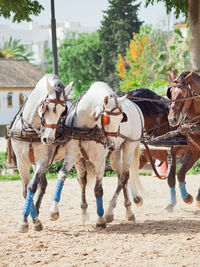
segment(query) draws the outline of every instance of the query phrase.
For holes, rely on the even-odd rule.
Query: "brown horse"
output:
[[[158,95],[154,92],[148,89],[139,87],[129,91],[129,99],[135,103],[139,106],[143,114],[144,118],[144,125],[145,133],[150,136],[158,136],[170,132],[171,128],[168,121],[169,107],[170,102],[169,100]],[[176,166],[176,157],[181,156],[185,150],[185,148],[179,147],[171,147],[172,162],[168,177],[168,184],[170,188],[170,203],[166,209],[171,212],[176,204],[175,184]],[[167,150],[151,149],[151,154],[154,159],[158,159],[161,161],[167,162],[168,154]],[[143,150],[140,159],[140,168],[142,168],[149,162],[149,158],[146,150]],[[144,99],[152,99],[152,101],[146,100],[141,100]],[[137,101],[136,98],[141,99]]]
[[[200,77],[197,73],[191,72],[186,72],[181,73],[176,79],[175,75],[173,81],[167,92],[167,96],[171,101],[170,109],[168,118],[171,125],[173,126],[177,126],[182,123],[186,122],[186,116],[187,118],[187,122],[193,123],[197,125],[200,123]],[[188,204],[192,203],[193,199],[191,195],[187,192],[185,179],[187,171],[189,170],[200,157],[200,136],[196,134],[187,134],[187,140],[188,144],[186,152],[183,161],[182,166],[177,175],[182,198]],[[200,187],[196,198],[197,202],[197,206],[200,207]]]

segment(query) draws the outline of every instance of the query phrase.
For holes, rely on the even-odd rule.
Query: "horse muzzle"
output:
[[[170,126],[175,127],[176,127],[181,123],[183,118],[183,114],[181,113],[178,114],[174,116],[168,116],[168,118]]]
[[[54,143],[55,142],[55,138],[49,137],[44,137],[46,136],[42,137],[41,136],[41,141],[43,144],[50,145]]]

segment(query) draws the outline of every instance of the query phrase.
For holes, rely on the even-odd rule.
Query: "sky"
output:
[[[55,0],[55,12],[56,22],[59,23],[66,21],[73,22],[80,22],[82,26],[86,26],[100,28],[101,22],[103,18],[103,11],[108,10],[108,0]],[[146,24],[151,24],[155,27],[164,27],[169,30],[171,24],[174,23],[174,19],[171,17],[166,15],[166,10],[164,5],[162,2],[157,4],[151,5],[146,8],[144,6],[146,0],[141,0],[134,3],[141,2],[141,6],[138,14],[138,18]],[[32,16],[33,21],[38,23],[41,25],[46,25],[50,24],[51,18],[51,10],[50,6],[51,4],[51,0],[38,0],[44,6],[45,10],[41,12],[39,16]],[[6,20],[1,17],[0,20],[0,24],[5,24],[9,25],[13,28],[19,28],[28,29],[30,25],[26,22],[19,23],[12,23],[11,20],[6,19]]]

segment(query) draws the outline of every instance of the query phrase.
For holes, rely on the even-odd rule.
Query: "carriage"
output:
[[[100,82],[94,83],[84,95],[77,100],[75,104],[70,103],[66,98],[72,86],[72,82],[65,88],[58,77],[45,77],[38,84],[22,110],[18,113],[11,126],[9,132],[17,159],[17,164],[23,183],[23,193],[26,200],[22,214],[22,219],[18,228],[20,232],[28,232],[28,215],[32,217],[33,226],[35,230],[42,230],[42,224],[38,218],[40,205],[47,185],[45,174],[45,170],[51,162],[64,158],[63,166],[58,175],[58,180],[50,212],[51,219],[56,220],[59,215],[58,203],[60,202],[61,193],[67,173],[75,163],[78,172],[82,193],[81,207],[84,218],[87,214],[87,204],[85,194],[85,188],[90,175],[96,178],[96,183],[94,188],[97,206],[97,227],[105,227],[107,222],[111,222],[114,218],[113,210],[116,205],[119,193],[123,188],[127,220],[134,221],[135,217],[131,209],[131,204],[128,187],[128,179],[135,204],[142,205],[142,199],[138,193],[141,186],[138,175],[140,155],[139,143],[143,143],[154,170],[158,177],[148,145],[170,147],[171,152],[164,155],[171,161],[168,177],[171,199],[168,209],[172,210],[176,203],[175,184],[175,177],[176,155],[182,154],[186,151],[186,160],[181,169],[181,178],[178,173],[179,186],[183,200],[187,203],[192,203],[192,196],[186,191],[185,180],[185,173],[191,166],[186,166],[192,151],[197,151],[195,162],[200,155],[198,143],[195,139],[199,132],[199,128],[194,120],[188,125],[180,126],[180,117],[173,119],[174,105],[171,105],[169,121],[168,122],[169,101],[153,93],[149,95],[149,90],[144,88],[138,88],[138,92],[147,93],[147,98],[135,96],[136,89],[125,95],[118,97],[107,84]],[[119,181],[104,218],[102,179],[105,167],[105,156],[109,154],[112,168],[117,173]],[[192,95],[192,82],[187,93],[177,97],[177,88],[181,89],[192,80],[192,75],[188,72],[185,76],[188,80],[184,83],[174,78],[167,97],[172,97],[173,104],[177,101],[182,104],[178,111],[180,115],[192,106],[192,99],[197,99],[200,95]],[[35,174],[30,182],[29,168],[33,163]],[[32,201],[37,189],[39,192],[36,202]],[[198,205],[200,201],[200,191],[197,197]],[[95,170],[91,170],[91,162]],[[151,110],[146,109],[147,103]],[[172,130],[169,122],[174,125]],[[42,87],[43,93],[39,94]],[[145,129],[146,136],[142,130]],[[188,104],[183,106],[184,102]],[[175,90],[175,94],[171,93]]]

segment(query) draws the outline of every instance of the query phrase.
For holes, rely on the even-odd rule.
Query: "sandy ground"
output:
[[[43,224],[44,230],[40,232],[34,232],[31,228],[27,234],[18,233],[16,229],[21,216],[24,201],[22,197],[22,187],[20,181],[10,182],[0,182],[0,266],[97,266],[183,266],[200,266],[200,213],[196,208],[195,200],[190,206],[183,203],[178,192],[177,196],[178,203],[173,213],[169,213],[164,209],[168,202],[168,187],[165,181],[161,181],[156,178],[148,177],[140,177],[145,191],[144,198],[144,205],[138,208],[133,205],[132,207],[136,217],[136,223],[125,222],[125,210],[123,204],[123,198],[121,193],[115,212],[115,220],[104,229],[95,229],[96,216],[95,199],[92,190],[88,192],[87,196],[89,207],[90,220],[85,226],[81,222],[80,199],[80,192],[79,185],[76,179],[66,181],[64,187],[60,205],[60,217],[58,221],[49,221],[49,210],[56,180],[49,180],[47,191],[43,200],[40,214],[40,218]],[[104,206],[106,210],[108,203],[114,191],[117,180],[116,178],[104,178],[103,182],[104,192]],[[187,176],[187,187],[189,192],[196,198],[197,189],[200,183],[198,176]]]

